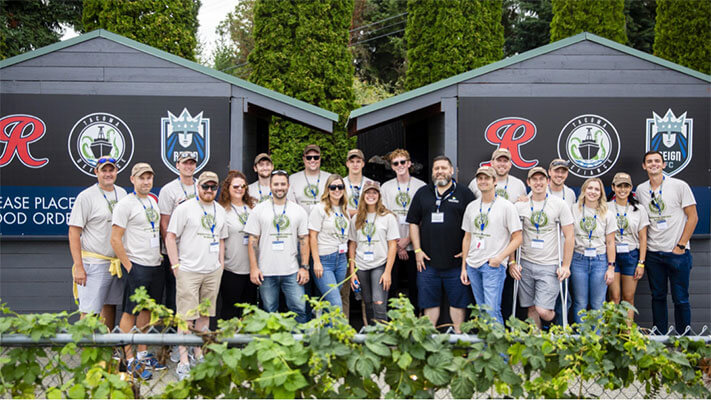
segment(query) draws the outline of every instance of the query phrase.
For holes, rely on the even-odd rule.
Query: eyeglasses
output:
[[[218,187],[218,185],[216,184],[205,184],[201,185],[201,188],[206,191],[217,191]]]
[[[307,155],[303,157],[308,161],[316,161],[320,159],[320,155]]]
[[[396,167],[397,166],[402,165],[404,166],[407,162],[409,160],[402,160],[398,161],[393,161],[392,160],[391,165]]]
[[[244,189],[248,186],[245,184],[240,184],[238,185],[232,185],[232,188],[235,189]]]
[[[114,163],[114,165],[117,161],[116,159],[107,157],[103,157],[97,160],[97,165],[103,164],[103,163],[107,162]]]
[[[336,190],[344,190],[345,186],[346,185],[344,185],[333,184],[328,186],[329,190],[335,191]]]

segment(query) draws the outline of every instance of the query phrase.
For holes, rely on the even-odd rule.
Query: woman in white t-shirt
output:
[[[609,287],[610,301],[619,304],[623,300],[633,305],[638,280],[644,276],[644,265],[647,248],[647,228],[649,224],[649,219],[646,211],[635,197],[631,196],[632,182],[630,175],[621,171],[614,176],[612,186],[615,196],[608,204],[609,209],[615,213],[616,217],[617,229],[615,235],[616,257],[615,275],[613,282]],[[630,322],[634,320],[634,311],[630,310],[627,315]]]
[[[589,178],[583,183],[577,204],[573,208],[575,242],[573,258],[571,265],[571,283],[573,291],[573,299],[574,321],[580,324],[581,318],[580,312],[587,310],[588,306],[593,310],[601,308],[606,296],[607,286],[613,282],[615,266],[615,232],[617,228],[614,214],[608,209],[606,197],[602,181],[598,178]]]
[[[226,220],[228,231],[228,237],[225,241],[225,266],[220,286],[220,293],[222,304],[219,315],[219,319],[229,319],[242,316],[242,309],[234,306],[235,303],[242,303],[257,304],[257,287],[250,280],[250,268],[248,252],[248,241],[249,237],[244,231],[251,210],[256,204],[256,199],[250,196],[245,175],[241,172],[233,170],[229,172],[222,184],[219,203],[226,210]]]
[[[342,308],[342,302],[340,290],[345,279],[347,267],[347,252],[349,229],[349,220],[347,212],[347,200],[345,194],[345,184],[343,178],[337,174],[333,174],[326,180],[325,189],[320,202],[311,209],[308,223],[311,255],[314,261],[313,267],[314,281],[324,299],[334,306]]]
[[[391,274],[397,251],[397,241],[400,237],[398,223],[393,213],[386,209],[382,202],[379,183],[370,181],[364,184],[362,191],[362,197],[356,214],[351,221],[349,251],[349,273],[351,277],[351,287],[355,292],[359,286],[362,291],[362,297],[365,304],[367,323],[371,324],[375,321],[387,321],[387,298],[392,279]],[[358,277],[352,275],[355,270]]]

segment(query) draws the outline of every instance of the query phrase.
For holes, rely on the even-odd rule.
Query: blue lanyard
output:
[[[155,227],[155,223],[150,217],[149,219],[147,207],[145,206],[137,195],[135,189],[132,193],[142,206],[144,210],[144,213],[148,222],[150,223],[154,237],[156,233]],[[149,204],[151,209],[153,209],[153,206],[149,199]]]
[[[651,180],[650,183],[650,188],[649,192],[651,200],[651,203],[658,209],[658,213],[661,218],[661,216],[662,210],[660,204],[659,206],[659,202],[655,199],[654,193],[655,192],[651,190]],[[662,199],[662,189],[665,178],[663,175],[663,179],[661,185],[660,183],[659,192],[659,201],[663,200]]]
[[[339,214],[335,209],[333,211],[336,217],[344,218],[344,214],[342,213]],[[343,235],[345,235],[345,228],[340,228],[342,236]]]
[[[407,187],[406,190],[406,194],[408,194],[408,199],[409,197],[409,193],[411,180],[411,176],[408,181]],[[408,203],[403,201],[402,200],[401,205],[404,209],[405,208],[407,207]],[[398,192],[399,194],[401,191],[401,189],[396,177],[396,181]],[[436,193],[436,188],[435,191]]]
[[[216,240],[214,231],[216,224],[216,208],[214,200],[213,203],[213,219],[212,224],[210,228],[213,240],[213,242]],[[205,217],[208,216],[208,215],[204,208],[198,199],[197,197],[196,200],[200,206],[203,212]]]
[[[562,191],[561,189],[562,196],[562,200],[565,200],[565,187],[564,185]],[[548,195],[548,193],[553,194],[553,192],[549,184],[547,193]]]
[[[504,186],[504,192],[508,191],[507,190],[508,185],[509,181],[509,176],[507,176],[506,182]],[[497,181],[497,185],[498,187],[498,183]]]
[[[97,188],[99,189],[107,204],[110,212],[112,213],[113,209],[113,207],[103,190],[99,187],[98,182],[97,184]],[[117,203],[118,201],[118,196],[116,188],[114,188],[115,200]]]
[[[257,186],[260,197],[260,201],[262,197],[262,195],[261,186],[258,181],[257,184]],[[271,197],[272,196],[271,189],[269,192],[269,196]]]
[[[627,202],[623,216],[624,217],[626,218],[628,210],[629,205],[629,201],[627,201]],[[620,213],[619,215],[619,210],[617,206],[617,203],[615,202],[616,215],[619,221]],[[624,230],[624,228],[620,227],[620,234],[622,237]]]
[[[280,232],[280,226],[279,221],[278,223],[279,218],[277,218],[277,214],[276,212],[274,203],[272,198],[272,207],[274,215],[275,221],[274,219],[274,223],[275,225],[277,230],[277,234],[281,233]],[[283,210],[281,214],[281,216],[285,215],[287,204],[286,202],[285,202]]]
[[[240,222],[244,225],[246,225],[246,220],[243,220],[241,216],[247,214],[247,206],[243,204],[244,214],[240,214],[235,207],[234,204],[231,204],[231,206],[237,217]]]
[[[539,214],[538,215],[534,224],[536,228],[537,234],[538,236],[539,234],[540,219],[547,203],[548,195],[547,193],[543,204],[543,205]],[[533,201],[531,195],[530,201],[530,205],[531,215],[533,218],[534,212]]]
[[[180,180],[180,178],[176,178],[179,183],[184,193],[185,197],[186,200],[190,198],[187,193],[185,189],[185,188]],[[194,194],[193,192],[193,197],[197,197],[196,189],[194,185],[193,184],[193,188]]]
[[[486,220],[485,218],[481,218],[480,231],[483,233],[486,224],[485,222],[488,218],[488,216],[497,198],[497,196],[495,196],[492,202],[489,206],[486,213]],[[482,211],[483,199],[480,200],[479,215],[483,215]]]
[[[361,178],[361,186],[356,186],[355,185],[356,190],[355,190],[348,177],[344,178],[348,181],[348,184],[350,189],[353,194],[354,203],[357,209],[359,200],[360,192],[360,187],[361,187],[363,182],[363,178]]]
[[[443,197],[440,197],[436,185],[434,189],[436,200],[435,204],[437,208],[437,213],[441,212],[440,211],[440,207],[443,201],[447,199],[453,194],[456,189],[456,182],[453,182],[453,185],[451,189],[447,195]]]
[[[595,227],[595,224],[594,224],[592,229],[590,229],[588,238],[589,240],[589,246],[591,242],[591,239],[594,227]],[[585,206],[583,201],[583,222],[584,224],[586,220],[585,213]],[[597,217],[596,213],[595,215],[594,213],[594,221],[596,221]]]
[[[371,244],[372,239],[372,235],[366,232],[366,236],[368,241],[369,246],[372,246],[372,242]],[[375,232],[375,221],[377,217],[377,212],[374,216],[372,224],[373,226],[373,232]],[[366,221],[365,219],[366,226],[369,224],[366,215]]]
[[[309,191],[314,199],[318,198],[317,197],[318,191],[318,186],[320,182],[320,170],[317,180],[316,187],[316,191],[315,191],[312,189],[310,189],[311,186],[308,180],[306,173],[306,171],[304,171],[304,178],[306,182],[308,187],[309,187]]]

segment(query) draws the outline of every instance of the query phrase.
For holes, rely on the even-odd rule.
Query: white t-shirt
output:
[[[355,227],[357,215],[354,215],[351,220],[349,239],[356,242],[356,265],[359,270],[370,270],[381,266],[385,264],[387,260],[388,246],[388,241],[392,240],[396,240],[400,238],[397,220],[393,214],[389,213],[385,215],[377,215],[374,213],[368,213],[366,220],[360,230]],[[370,234],[370,241],[367,239]]]
[[[523,238],[521,249],[521,258],[533,263],[543,265],[556,265],[558,261],[558,236],[556,223],[560,221],[561,227],[566,226],[574,223],[571,211],[565,201],[553,195],[548,195],[546,201],[533,201],[533,213],[531,209],[531,202],[516,202],[517,213],[522,218]],[[563,246],[561,237],[560,249],[562,252]],[[561,261],[563,255],[559,254]],[[537,230],[536,223],[539,225]]]
[[[574,251],[583,255],[586,248],[595,248],[597,255],[606,254],[606,235],[615,232],[617,229],[615,215],[612,211],[608,209],[606,214],[602,216],[596,214],[595,210],[587,207],[583,210],[576,204],[573,208],[575,242]]]
[[[258,203],[271,199],[271,190],[269,186],[262,186],[259,184],[259,180],[258,180],[249,185],[249,192],[250,196],[256,198]]]
[[[160,210],[157,203],[150,195],[142,199],[133,194],[126,196],[119,201],[114,209],[112,224],[125,229],[122,241],[128,257],[131,262],[144,266],[159,266],[161,262],[159,239],[159,232]]]
[[[344,178],[345,189],[345,193],[347,197],[347,210],[357,210],[357,207],[360,200],[361,190],[365,183],[373,181],[372,179],[362,176],[360,183],[355,183],[350,181],[348,177]]]
[[[306,178],[304,171],[297,172],[289,177],[289,194],[288,199],[302,206],[308,215],[313,207],[321,201],[321,197],[325,189],[325,185],[328,178],[331,174],[320,169],[319,175],[315,177],[310,177]]]
[[[551,191],[550,185],[546,192],[561,199],[563,199],[566,203],[571,211],[576,202],[576,197],[575,193],[572,189],[565,185],[564,186],[563,190],[559,191]]]
[[[306,236],[308,232],[307,223],[308,217],[305,210],[297,204],[288,200],[285,205],[274,205],[272,201],[266,201],[257,205],[252,211],[245,227],[244,231],[250,235],[259,236],[259,245],[258,266],[264,276],[284,276],[298,272],[299,264],[297,257],[298,236]],[[277,231],[277,221],[279,226]]]
[[[426,182],[412,176],[407,184],[399,184],[396,177],[384,183],[381,187],[381,191],[382,201],[385,207],[395,214],[399,224],[400,237],[403,238],[409,237],[409,225],[406,221],[406,217],[410,207],[413,198],[415,194],[421,187],[426,186]],[[413,249],[411,243],[405,250],[412,251]]]
[[[332,208],[329,215],[326,214],[325,208],[325,204],[322,202],[313,207],[309,216],[308,229],[318,232],[318,252],[320,256],[328,255],[339,251],[339,245],[347,245],[349,234],[349,216],[344,214],[340,207]]]
[[[467,265],[477,269],[491,258],[501,253],[508,245],[513,233],[521,230],[521,223],[514,204],[497,197],[493,203],[482,203],[481,197],[470,203],[467,207],[464,214],[461,229],[472,234],[469,251],[466,257]],[[480,226],[484,223],[483,232]]]
[[[496,188],[497,197],[504,198],[513,203],[516,202],[519,197],[527,194],[526,187],[523,181],[509,174],[506,179],[500,182],[497,181]],[[470,183],[468,187],[474,194],[477,198],[481,197],[481,192],[478,188],[475,177]]]
[[[639,233],[644,227],[649,226],[649,219],[643,205],[638,204],[636,212],[631,205],[627,207],[617,205],[615,200],[608,201],[608,209],[615,213],[617,226],[615,237],[616,244],[625,243],[628,245],[628,249],[631,251],[639,248]],[[622,234],[619,232],[622,228]]]
[[[679,241],[683,232],[687,219],[683,209],[696,203],[693,193],[686,182],[672,177],[665,177],[661,187],[654,191],[655,198],[659,197],[661,188],[661,203],[658,208],[651,200],[649,181],[645,181],[637,187],[636,194],[641,204],[646,208],[650,221],[647,246],[649,251],[662,252],[671,252]],[[666,221],[666,228],[662,227],[665,225],[659,221]],[[685,248],[690,249],[689,243]]]
[[[188,186],[181,184],[179,177],[163,186],[159,193],[158,202],[162,215],[171,215],[177,206],[186,200],[193,198],[197,196],[197,181],[195,178],[193,186]]]
[[[192,199],[181,204],[174,210],[166,232],[174,233],[180,240],[178,244],[178,250],[180,269],[196,273],[206,274],[213,272],[221,267],[219,259],[219,241],[228,237],[225,221],[225,210],[214,201],[209,205],[204,204],[197,199]]]
[[[250,267],[249,263],[248,246],[248,240],[249,236],[244,232],[244,228],[247,221],[252,210],[246,206],[238,207],[231,204],[226,211],[226,223],[228,232],[228,236],[225,242],[225,269],[236,274],[249,274]]]
[[[82,229],[80,240],[82,245],[80,249],[109,257],[116,257],[110,243],[113,210],[118,201],[127,195],[125,190],[118,186],[114,185],[114,190],[110,192],[105,192],[96,184],[81,192],[76,198],[69,218],[68,225],[78,227]],[[104,263],[107,261],[89,257],[82,257],[83,263]]]

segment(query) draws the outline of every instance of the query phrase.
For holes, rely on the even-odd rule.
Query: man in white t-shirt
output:
[[[115,159],[107,157],[98,159],[94,171],[98,182],[81,192],[76,198],[68,223],[69,227],[68,232],[70,252],[74,263],[72,275],[82,319],[87,313],[100,314],[109,331],[114,328],[116,305],[121,304],[123,298],[124,280],[120,279],[121,274],[120,263],[110,244],[111,222],[114,206],[127,194],[124,189],[114,184],[118,173]]]
[[[224,240],[227,236],[225,210],[214,201],[219,187],[219,178],[214,172],[206,171],[201,174],[198,180],[198,198],[184,202],[175,209],[167,230],[166,245],[171,264],[171,268],[176,277],[176,292],[177,314],[185,318],[194,329],[201,332],[208,330],[209,318],[215,316],[217,298],[224,265]],[[180,351],[180,362],[176,369],[179,379],[184,379],[189,375],[190,369],[187,349],[181,346]],[[197,314],[198,307],[206,298],[210,303],[207,316]],[[199,362],[202,358],[202,351],[200,347],[193,347],[193,354]]]
[[[528,317],[532,319],[540,329],[542,325],[541,320],[552,321],[555,316],[555,305],[560,289],[560,282],[570,276],[570,267],[574,246],[573,218],[569,207],[561,198],[547,193],[549,181],[547,171],[541,167],[535,167],[528,171],[527,183],[531,189],[528,202],[516,202],[517,211],[522,220],[523,236],[522,244],[519,250],[521,254],[521,265],[512,260],[508,263],[510,275],[520,282],[518,297],[520,301],[520,306],[528,309]],[[556,224],[559,223],[565,240],[563,248]]]
[[[522,180],[510,175],[510,171],[512,167],[510,150],[503,148],[499,148],[492,153],[491,160],[491,166],[494,170],[496,174],[496,193],[497,197],[505,199],[513,203],[526,196],[526,188]],[[469,188],[474,194],[476,198],[480,197],[481,192],[477,185],[476,177],[469,183]]]
[[[151,298],[158,302],[162,300],[165,278],[161,268],[160,239],[159,235],[160,211],[158,204],[149,194],[153,186],[154,172],[148,163],[137,163],[132,169],[130,179],[134,187],[133,192],[119,201],[115,207],[112,219],[111,245],[116,255],[121,261],[126,281],[123,303],[123,313],[119,325],[122,332],[127,333],[135,326],[144,331],[149,328],[150,312],[144,309],[136,312],[137,303],[130,298],[139,287],[143,286]],[[152,375],[150,369],[165,369],[153,355],[148,353],[145,345],[139,345],[138,360],[134,359],[131,345],[124,348],[129,372],[143,379],[150,379]]]
[[[347,199],[347,207],[349,218],[356,214],[363,186],[368,182],[373,180],[362,175],[365,159],[363,153],[360,149],[352,149],[347,152],[346,166],[348,170],[348,175],[344,178],[345,188]]]
[[[249,241],[250,281],[258,286],[263,305],[267,312],[276,312],[278,308],[280,291],[284,293],[288,309],[297,314],[296,321],[304,324],[308,319],[305,302],[303,298],[305,293],[304,286],[309,280],[309,261],[308,216],[303,208],[286,198],[289,188],[289,177],[285,171],[277,170],[272,173],[270,186],[272,193],[272,200],[258,204],[252,211],[243,232],[250,235]],[[300,248],[300,264],[297,260],[298,245]]]
[[[576,197],[575,193],[572,189],[565,185],[565,182],[569,174],[569,162],[562,159],[553,159],[549,166],[548,173],[550,178],[547,193],[560,198],[565,201],[571,211],[576,201]]]
[[[259,179],[248,186],[250,196],[256,198],[258,203],[271,199],[270,178],[272,172],[274,168],[273,162],[270,156],[266,153],[260,153],[255,158],[253,168]]]
[[[644,155],[642,167],[647,172],[649,179],[638,186],[636,192],[638,199],[648,213],[650,222],[648,232],[646,264],[649,284],[652,294],[653,325],[660,331],[666,333],[669,328],[667,306],[667,284],[671,286],[672,299],[674,303],[675,324],[677,332],[682,333],[690,325],[691,315],[689,300],[689,284],[692,259],[689,247],[689,241],[698,221],[695,198],[688,184],[684,181],[662,174],[666,164],[661,153],[657,151],[649,151]],[[645,260],[639,262],[644,264]]]
[[[289,189],[288,198],[304,208],[308,216],[314,205],[319,203],[325,188],[326,181],[331,174],[320,169],[321,163],[321,150],[319,145],[311,144],[306,146],[303,152],[303,160],[305,169],[289,176]]]

